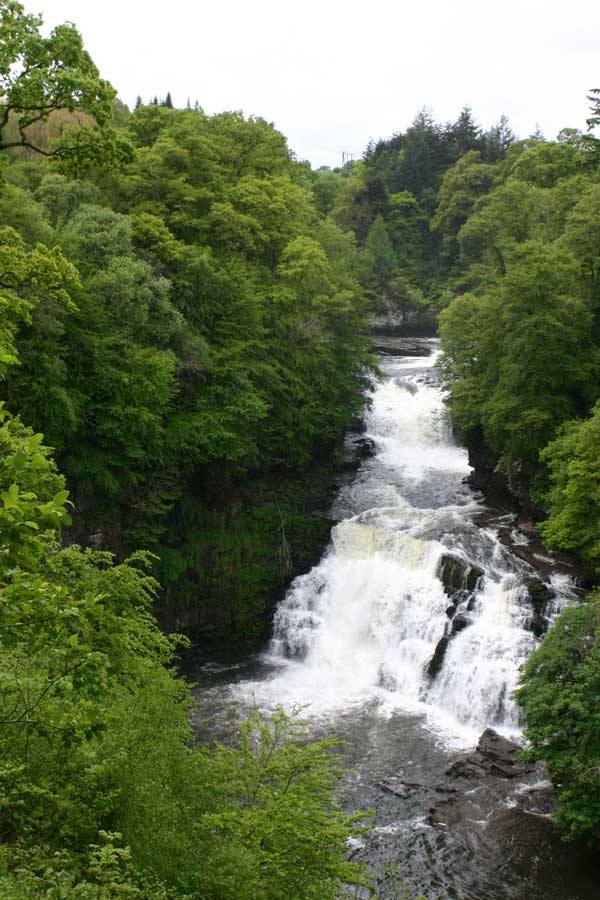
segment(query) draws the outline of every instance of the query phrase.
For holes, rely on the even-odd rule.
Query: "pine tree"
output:
[[[529,136],[530,139],[542,142],[545,141],[545,137],[542,131],[539,123],[536,123],[535,130]]]
[[[508,118],[503,114],[496,125],[489,129],[482,137],[482,155],[485,161],[493,163],[498,162],[504,158],[509,147],[515,141],[515,136],[509,124]]]
[[[456,160],[470,150],[479,150],[481,146],[482,140],[481,130],[474,120],[472,114],[471,108],[465,104],[456,122],[450,129],[452,147]]]
[[[591,115],[586,121],[588,127],[588,131],[591,131],[600,125],[600,88],[591,89],[591,94],[586,98],[590,101],[591,105],[590,109]]]

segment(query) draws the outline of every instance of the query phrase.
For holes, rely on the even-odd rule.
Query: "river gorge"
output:
[[[374,383],[365,408],[364,433],[347,436],[348,452],[359,445],[365,458],[339,488],[332,510],[335,526],[320,564],[295,580],[276,610],[271,641],[262,654],[244,658],[199,660],[190,673],[197,686],[197,731],[202,737],[226,735],[231,709],[299,707],[315,735],[333,734],[344,741],[343,805],[349,810],[373,809],[371,833],[350,848],[354,856],[372,868],[381,897],[403,897],[401,882],[413,894],[432,900],[587,900],[598,897],[596,874],[587,855],[562,844],[550,819],[553,798],[543,770],[520,763],[511,741],[522,742],[520,714],[512,696],[523,664],[563,606],[577,601],[577,585],[566,567],[520,532],[510,511],[489,508],[469,484],[468,453],[453,438],[436,369],[439,347],[435,338],[382,338],[381,375]]]

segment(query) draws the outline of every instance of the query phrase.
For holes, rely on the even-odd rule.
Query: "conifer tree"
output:
[[[481,143],[481,131],[474,120],[472,114],[471,108],[465,104],[455,124],[451,127],[450,132],[453,152],[457,159],[470,150],[480,149]]]
[[[586,121],[589,131],[591,131],[600,125],[600,88],[591,89],[591,92],[587,99],[590,101],[591,105],[590,109],[591,113],[590,117]]]
[[[545,137],[542,131],[539,123],[536,123],[535,129],[529,136],[530,139],[542,142],[545,141]]]

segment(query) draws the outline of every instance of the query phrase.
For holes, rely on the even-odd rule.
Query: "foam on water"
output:
[[[519,668],[538,642],[528,629],[525,579],[533,570],[501,545],[493,529],[482,529],[472,521],[481,506],[464,481],[470,470],[466,452],[454,441],[433,367],[437,354],[426,357],[385,359],[386,376],[374,386],[365,428],[376,449],[374,457],[364,462],[352,483],[341,491],[333,510],[345,517],[332,531],[331,543],[319,565],[295,580],[277,609],[268,659],[279,666],[274,676],[261,682],[243,683],[236,688],[243,694],[253,693],[260,705],[306,705],[308,715],[328,714],[360,704],[375,702],[383,715],[398,709],[422,715],[429,727],[454,746],[470,746],[488,724],[508,734],[519,733],[518,713],[511,694],[517,684]],[[426,672],[439,641],[448,631],[448,597],[438,576],[441,556],[449,554],[477,566],[485,573],[459,610],[470,624],[450,639],[440,672],[432,679]],[[570,595],[570,581],[563,576],[552,576],[556,613]]]

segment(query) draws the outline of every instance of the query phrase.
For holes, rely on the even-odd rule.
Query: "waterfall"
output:
[[[470,470],[466,452],[454,441],[435,370],[436,351],[426,358],[388,357],[383,362],[384,375],[373,387],[366,415],[366,435],[374,444],[374,456],[363,462],[351,483],[340,491],[333,509],[338,521],[323,559],[315,568],[295,580],[277,610],[268,658],[278,666],[274,677],[251,689],[261,703],[307,704],[309,714],[344,710],[367,702],[377,704],[382,713],[396,708],[424,716],[427,725],[457,745],[471,745],[487,725],[512,735],[519,732],[518,712],[511,695],[517,683],[519,668],[539,642],[530,629],[531,611],[527,583],[535,571],[500,542],[494,528],[481,528],[473,519],[483,511],[481,501],[464,481]],[[552,579],[553,613],[568,601],[571,588],[568,578]]]

